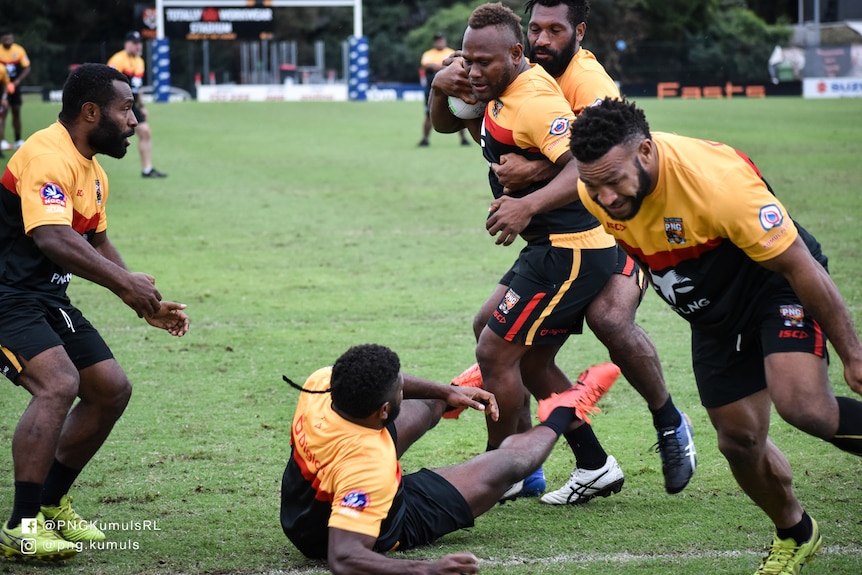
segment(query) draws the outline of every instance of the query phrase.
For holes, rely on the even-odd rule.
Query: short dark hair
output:
[[[497,3],[488,3],[481,5],[474,10],[468,20],[468,26],[473,29],[479,29],[491,26],[507,28],[514,34],[517,43],[523,44],[523,29],[521,23],[521,18],[509,8],[498,1]]]
[[[334,405],[351,417],[364,418],[369,416],[388,400],[400,372],[400,361],[396,353],[387,347],[375,344],[364,344],[352,347],[339,357],[333,365],[330,381],[331,396]]]
[[[78,118],[85,103],[92,102],[104,109],[116,96],[113,81],[119,81],[129,84],[129,80],[127,76],[119,71],[104,64],[92,63],[86,63],[75,68],[69,75],[63,87],[62,96],[62,107],[59,117],[65,121],[72,121]]]
[[[651,139],[650,129],[644,113],[635,104],[623,99],[607,97],[598,104],[585,108],[573,124],[571,130],[570,146],[573,156],[582,163],[594,162],[605,155],[615,146],[637,140]]]
[[[573,28],[582,22],[586,23],[590,10],[590,5],[589,0],[527,0],[525,7],[525,14],[530,16],[534,7],[538,5],[545,7],[555,7],[562,4],[568,6],[568,19]]]

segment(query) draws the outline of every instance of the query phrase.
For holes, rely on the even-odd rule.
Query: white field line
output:
[[[480,566],[496,567],[530,565],[563,565],[577,563],[608,563],[625,564],[639,561],[658,560],[671,560],[704,559],[726,557],[750,556],[754,558],[763,556],[764,551],[742,550],[740,551],[714,551],[656,554],[617,553],[605,554],[582,554],[560,555],[544,558],[520,558],[514,557],[506,559],[484,559],[480,560]],[[275,570],[257,573],[253,575],[311,575],[327,570],[325,564],[285,570]],[[823,548],[821,554],[841,556],[862,555],[862,546],[829,546]],[[175,575],[187,575],[181,573]]]

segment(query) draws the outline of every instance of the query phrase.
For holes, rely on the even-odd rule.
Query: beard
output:
[[[652,183],[648,172],[643,167],[638,158],[634,158],[634,163],[638,173],[638,190],[636,195],[631,201],[631,209],[629,213],[622,217],[614,218],[622,221],[626,221],[631,219],[636,216],[639,211],[646,196],[649,194]]]
[[[513,81],[513,75],[511,69],[506,69],[501,72],[500,78],[492,84],[488,84],[489,89],[488,89],[486,94],[482,96],[477,96],[478,100],[486,103],[491,102],[499,98]]]
[[[108,115],[103,112],[95,129],[89,135],[88,140],[89,146],[98,153],[101,153],[118,159],[124,157],[127,151],[126,139],[134,135],[134,129],[124,132],[114,123],[108,119]]]
[[[576,43],[573,36],[572,41],[561,51],[555,51],[545,47],[540,47],[536,48],[530,45],[530,52],[531,58],[539,54],[551,57],[547,60],[533,60],[544,68],[552,77],[557,78],[565,71],[576,52]]]

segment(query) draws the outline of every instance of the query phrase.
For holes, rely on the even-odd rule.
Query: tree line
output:
[[[762,82],[768,80],[767,60],[775,45],[785,43],[791,34],[787,24],[795,19],[797,0],[593,0],[584,46],[595,53],[617,80],[627,83],[673,80],[685,83]],[[135,0],[55,0],[35,3],[16,0],[0,0],[0,28],[14,32],[17,41],[26,48],[34,66],[28,83],[48,87],[60,87],[71,65],[88,61],[104,61],[122,46],[124,33],[136,27],[134,16]],[[420,53],[431,46],[434,32],[444,31],[451,47],[459,47],[468,15],[482,1],[424,0],[363,0],[363,33],[368,37],[372,80],[379,82],[416,82]],[[317,41],[324,41],[328,67],[341,68],[341,44],[353,33],[352,8],[276,8],[274,40],[295,40],[301,48],[311,46]],[[200,43],[171,40],[173,84],[188,84],[199,62]],[[226,71],[234,79],[238,78],[239,57],[236,42],[211,42],[211,68]],[[522,0],[503,0],[505,4],[524,17]]]

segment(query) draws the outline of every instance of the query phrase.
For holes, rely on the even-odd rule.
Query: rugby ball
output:
[[[483,116],[487,104],[483,102],[478,102],[474,104],[470,104],[457,97],[449,96],[448,99],[448,108],[453,115],[462,119],[475,119]]]

